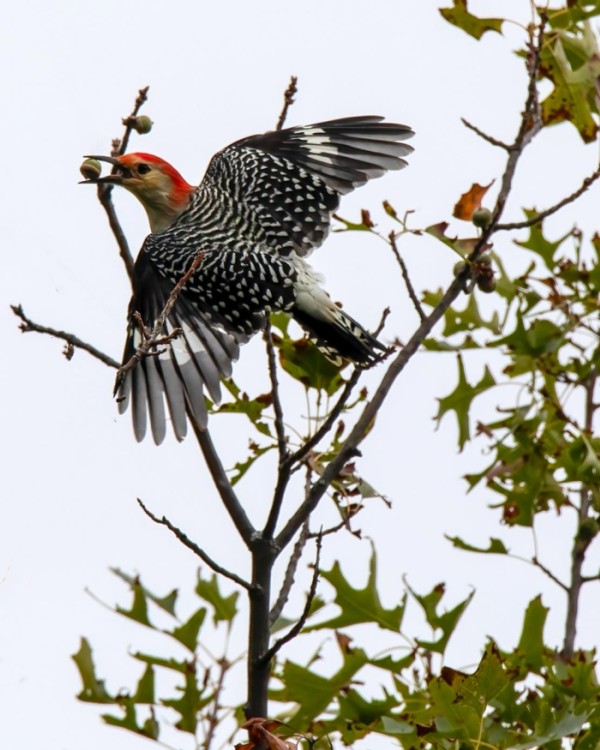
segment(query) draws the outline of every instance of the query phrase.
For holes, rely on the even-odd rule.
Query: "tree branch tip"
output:
[[[279,117],[276,126],[277,131],[281,130],[286,120],[289,108],[294,102],[298,89],[297,85],[298,77],[292,75],[284,94],[284,103]]]
[[[510,145],[486,133],[462,116],[461,123],[491,145],[501,148],[506,151],[509,152],[514,149],[514,145]]]

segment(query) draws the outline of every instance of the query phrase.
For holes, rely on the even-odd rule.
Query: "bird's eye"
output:
[[[143,163],[138,165],[137,170],[138,174],[142,175],[147,173],[150,172],[151,168],[148,164]]]

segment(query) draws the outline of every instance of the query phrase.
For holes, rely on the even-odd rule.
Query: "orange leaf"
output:
[[[474,212],[481,207],[481,202],[485,194],[494,181],[485,186],[474,183],[468,191],[462,195],[454,207],[453,214],[456,218],[468,221],[471,220]]]
[[[373,228],[375,226],[372,220],[371,219],[369,211],[365,209],[361,209],[361,223],[365,226],[369,228]]]

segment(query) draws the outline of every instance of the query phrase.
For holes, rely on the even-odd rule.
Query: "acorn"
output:
[[[102,172],[102,167],[99,161],[95,159],[91,158],[86,158],[80,166],[80,172],[85,180],[94,180],[100,177]]]
[[[153,125],[153,121],[148,116],[144,115],[140,115],[135,117],[133,124],[134,129],[140,134],[146,134],[150,132]]]
[[[492,220],[492,215],[490,210],[482,207],[473,212],[472,217],[472,221],[475,226],[479,228],[483,229],[487,228],[490,224]]]
[[[462,261],[458,261],[454,266],[453,268],[453,272],[454,276],[458,276],[469,264]]]
[[[495,290],[497,285],[496,278],[491,274],[489,275],[484,275],[480,276],[477,280],[477,288],[484,293],[493,293]]]

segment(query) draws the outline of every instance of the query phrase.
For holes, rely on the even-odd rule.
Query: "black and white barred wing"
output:
[[[226,333],[214,328],[200,309],[188,299],[184,290],[180,294],[164,325],[163,334],[167,336],[179,328],[182,333],[169,342],[159,346],[154,353],[143,357],[130,369],[121,385],[117,397],[121,414],[131,407],[135,437],[139,442],[144,438],[149,422],[154,441],[158,446],[166,435],[167,408],[177,440],[182,440],[188,431],[186,414],[190,414],[201,428],[206,428],[207,414],[204,392],[215,402],[220,402],[220,379],[231,375],[233,361],[238,358],[239,345],[246,337]],[[143,335],[134,316],[135,311],[140,314],[146,328],[151,329],[163,311],[174,285],[160,273],[143,248],[134,267],[134,295],[130,303],[128,328],[123,363],[127,363],[143,341]]]
[[[247,221],[235,228],[247,235],[246,239],[256,241],[258,228],[266,245],[278,252],[306,255],[323,242],[329,230],[332,213],[339,207],[340,196],[389,171],[406,167],[405,157],[413,151],[412,147],[403,142],[415,133],[404,125],[383,122],[381,117],[364,116],[341,119],[252,136],[231,145],[215,156],[210,164],[199,192],[217,190],[238,206],[243,205],[247,208]],[[240,212],[231,215],[239,219]]]

